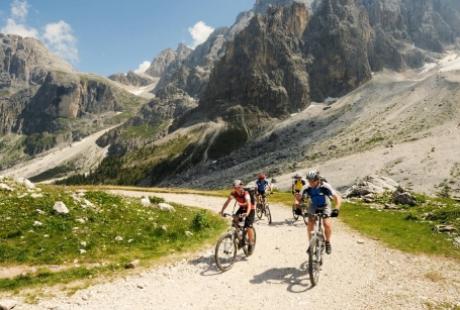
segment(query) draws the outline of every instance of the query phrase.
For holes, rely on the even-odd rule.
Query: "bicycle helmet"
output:
[[[241,180],[235,180],[233,183],[233,187],[236,188],[241,188],[245,185],[244,184]]]
[[[298,174],[295,174],[293,178],[296,179],[301,179],[302,178],[300,174],[296,173]]]
[[[265,180],[266,179],[266,175],[263,173],[259,173],[257,177],[258,177],[259,180]]]
[[[320,180],[320,172],[317,170],[312,170],[308,172],[306,176],[307,180],[311,181],[315,181]]]

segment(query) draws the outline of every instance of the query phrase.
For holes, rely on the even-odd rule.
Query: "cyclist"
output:
[[[298,174],[296,174],[293,178],[293,182],[291,191],[294,196],[295,213],[298,215],[302,215],[302,212],[300,206],[300,202],[302,198],[302,191],[306,184],[306,181]]]
[[[342,198],[320,175],[319,171],[313,170],[308,172],[306,177],[309,184],[303,191],[302,196],[304,199],[308,197],[310,198],[310,206],[308,211],[309,215],[308,228],[307,227],[309,240],[315,225],[315,218],[312,216],[318,208],[325,208],[325,214],[329,218],[324,219],[324,223],[326,242],[326,253],[331,255],[332,249],[331,245],[332,225],[330,217],[337,217],[342,203]],[[334,209],[332,209],[331,200],[334,202]]]
[[[271,185],[267,179],[266,175],[263,173],[261,173],[257,175],[256,186],[258,199],[261,199],[264,204],[265,200],[264,202],[265,199],[267,194],[267,191],[271,193],[272,189]]]
[[[254,233],[252,229],[255,218],[255,205],[253,200],[250,194],[244,187],[243,182],[239,180],[235,180],[233,184],[233,190],[227,200],[224,204],[220,213],[221,216],[223,216],[225,210],[229,205],[234,198],[239,206],[239,208],[234,216],[234,221],[239,221],[241,217],[245,217],[244,227],[247,232],[249,241],[249,252],[253,252],[252,251],[254,244]]]

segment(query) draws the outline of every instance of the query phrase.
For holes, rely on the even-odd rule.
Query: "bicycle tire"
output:
[[[218,241],[215,248],[215,261],[218,268],[220,270],[223,272],[227,271],[231,269],[235,261],[237,253],[238,250],[237,245],[234,240],[233,233],[228,233],[224,235],[218,240]],[[224,264],[223,260],[219,255],[219,251],[221,246],[224,246],[224,241],[230,241],[232,245],[231,246],[231,252],[232,250],[228,264]]]
[[[272,225],[272,218],[271,211],[269,205],[266,205],[265,212],[266,210],[266,214],[268,221],[269,226],[271,223]]]
[[[321,259],[321,257],[317,257],[321,255],[319,248],[319,241],[315,236],[311,241],[308,250],[309,261],[308,264],[308,269],[310,280],[312,287],[316,286],[318,284],[319,280],[319,274],[320,270],[319,267],[319,263]]]
[[[296,213],[296,207],[297,206],[293,205],[292,210],[294,221],[297,221],[299,219],[299,215],[297,214]]]
[[[264,210],[263,211],[263,206],[261,204],[257,204],[256,209],[256,214],[259,220],[261,220],[263,216]]]
[[[254,244],[251,252],[250,254],[249,247],[247,233],[244,234],[244,243],[243,250],[244,254],[248,257],[252,255],[253,254],[256,247],[257,236],[256,235],[256,231],[254,227],[252,227],[254,234]]]

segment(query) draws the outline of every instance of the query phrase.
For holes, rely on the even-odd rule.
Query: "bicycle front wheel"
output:
[[[254,243],[252,247],[252,249],[249,244],[249,239],[247,233],[248,232],[245,232],[244,237],[244,243],[243,250],[244,254],[248,257],[252,255],[254,251],[255,250],[257,237],[256,236],[256,232],[255,228],[252,228],[254,237]]]
[[[259,220],[261,220],[263,216],[264,210],[263,211],[263,207],[259,202],[256,207],[256,214]]]
[[[308,265],[308,269],[310,280],[312,287],[316,286],[319,281],[320,268],[321,262],[321,256],[320,241],[316,238],[312,238],[308,251],[309,260]]]
[[[269,205],[267,205],[265,209],[266,213],[265,211],[268,220],[268,224],[272,224],[272,218],[271,211]]]
[[[220,270],[224,272],[230,269],[233,265],[235,261],[237,253],[237,244],[235,243],[235,239],[232,233],[228,233],[220,238],[217,243],[215,250],[215,261],[217,266]]]
[[[299,218],[299,216],[296,212],[296,205],[294,204],[292,208],[293,217],[296,222]]]

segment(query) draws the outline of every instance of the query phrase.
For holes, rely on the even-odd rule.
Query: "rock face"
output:
[[[132,71],[130,71],[126,74],[120,73],[109,76],[109,79],[120,83],[125,85],[132,86],[140,87],[148,85],[152,83],[152,79],[145,76],[143,76]]]
[[[274,10],[267,15],[258,15],[253,18],[247,28],[237,34],[234,40],[227,45],[226,54],[216,65],[212,73],[201,104],[206,109],[220,109],[224,106],[244,105],[245,108],[256,108],[275,117],[284,116],[305,108],[309,103],[309,78],[306,69],[306,63],[301,54],[301,39],[309,21],[308,11],[304,5],[294,4],[293,6]]]
[[[176,61],[178,54],[177,52],[171,49],[167,49],[163,51],[151,62],[151,66],[147,69],[145,73],[153,77],[161,77],[172,63]]]
[[[345,192],[344,196],[347,198],[360,197],[364,197],[368,195],[375,195],[382,194],[386,192],[395,192],[399,188],[399,184],[393,180],[387,177],[372,175],[359,180],[350,188]]]
[[[67,63],[48,51],[44,45],[38,40],[11,35],[0,34],[0,135],[16,134],[26,136],[21,145],[9,146],[24,152],[24,159],[48,149],[60,143],[70,143],[109,125],[103,122],[115,117],[116,113],[131,109],[138,99],[117,86],[109,80],[98,76],[78,73]],[[2,169],[15,163],[15,158],[2,159]],[[131,104],[129,108],[127,103]]]

